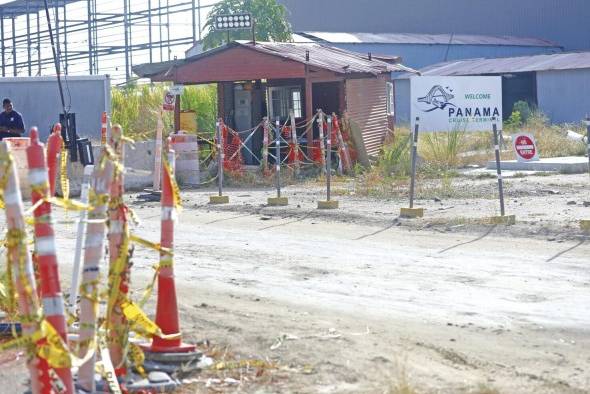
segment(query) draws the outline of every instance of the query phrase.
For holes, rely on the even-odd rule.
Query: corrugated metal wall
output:
[[[506,35],[543,38],[558,42],[569,50],[590,49],[590,4],[588,0],[461,0],[446,1],[436,0],[373,0],[369,1],[351,0],[278,0],[289,9],[290,20],[296,31],[369,32],[379,33],[385,32],[441,34],[447,33],[493,35]]]
[[[346,98],[347,112],[350,120],[355,122],[360,128],[362,132],[366,150],[368,154],[373,155],[378,154],[387,131],[388,123],[387,111],[386,80],[382,78],[375,78],[371,79],[355,79],[346,81]]]
[[[588,92],[590,92],[590,69],[582,69],[578,70],[548,71],[537,72],[537,94],[539,109],[549,116],[553,123],[561,123],[580,122],[588,114],[590,114],[590,102],[588,99]]]
[[[448,61],[481,57],[486,58],[522,56],[561,52],[560,48],[552,47],[505,46],[487,45],[442,45],[395,44],[337,44],[330,43],[330,45],[343,49],[365,54],[369,52],[375,54],[401,56],[403,65],[418,69],[447,60]]]
[[[41,140],[45,141],[52,125],[59,121],[59,114],[63,112],[59,95],[56,77],[8,77],[0,79],[0,90],[2,97],[9,97],[14,105],[14,109],[22,114],[26,129],[26,137],[31,126],[38,126]],[[76,114],[77,133],[81,137],[86,137],[99,142],[101,126],[100,120],[103,111],[111,112],[111,80],[106,76],[69,76],[64,84],[66,106],[71,106],[70,112]]]

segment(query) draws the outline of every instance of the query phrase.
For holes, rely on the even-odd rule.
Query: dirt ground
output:
[[[588,175],[519,176],[507,180],[507,213],[518,216],[515,227],[485,225],[485,218],[498,213],[494,179],[461,178],[453,181],[454,197],[438,197],[446,194],[435,181],[423,183],[417,205],[426,208],[425,218],[414,220],[399,219],[399,208],[406,205],[403,191],[388,198],[361,197],[352,180],[336,182],[333,190],[342,207],[336,211],[317,211],[316,201],[324,198],[320,183],[288,186],[282,192],[291,199],[289,207],[273,208],[265,206],[266,198],[274,193],[271,189],[229,189],[230,206],[210,206],[207,201],[213,190],[184,191],[184,206],[176,232],[176,273],[183,333],[188,341],[209,341],[217,358],[226,351],[235,359],[262,360],[275,367],[254,372],[223,369],[190,377],[184,392],[323,393],[590,393],[590,282],[588,237],[579,230],[578,220],[590,217]],[[127,200],[143,222],[133,232],[147,239],[159,240],[159,203],[141,201],[132,193]],[[76,227],[59,214],[58,233],[62,276],[70,275]],[[135,249],[132,284],[138,298],[150,277],[157,258],[151,250]],[[22,393],[22,361],[1,360],[0,380]],[[145,311],[153,311],[153,296]]]

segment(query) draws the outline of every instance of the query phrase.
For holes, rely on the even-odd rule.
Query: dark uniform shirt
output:
[[[21,114],[14,110],[9,113],[4,112],[0,113],[0,127],[4,127],[8,129],[15,129],[24,130],[24,123]],[[12,132],[8,132],[0,131],[0,139],[6,137],[10,137],[19,136],[22,134],[17,134]]]

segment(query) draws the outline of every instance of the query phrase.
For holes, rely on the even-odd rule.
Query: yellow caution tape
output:
[[[33,341],[37,343],[37,348],[36,353],[38,357],[45,359],[52,368],[72,368],[72,360],[69,350],[61,337],[52,325],[44,319],[41,324],[41,330],[33,334]],[[45,339],[44,343],[38,343],[44,339]]]
[[[147,248],[152,249],[164,255],[168,255],[172,257],[173,253],[169,248],[162,247],[161,244],[152,242],[141,238],[135,235],[131,234],[129,239],[133,242],[143,246]]]
[[[163,159],[163,165],[166,172],[171,183],[173,202],[174,207],[178,210],[181,210],[182,206],[181,203],[181,199],[180,190],[170,167],[170,164],[165,156]]]
[[[178,333],[166,335],[161,330],[140,308],[128,299],[122,302],[121,308],[124,314],[130,323],[131,327],[136,333],[152,337],[156,336],[165,339],[171,340],[180,338],[181,334]]]
[[[142,349],[138,345],[134,343],[129,343],[129,357],[135,368],[140,375],[145,378],[147,375],[143,367],[145,360],[145,355]]]

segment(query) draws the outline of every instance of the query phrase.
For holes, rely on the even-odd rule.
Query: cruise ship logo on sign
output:
[[[456,97],[447,91],[440,85],[436,85],[432,87],[427,95],[416,100],[421,103],[425,103],[430,105],[433,107],[428,109],[424,110],[424,112],[429,112],[433,111],[437,109],[444,110],[447,106],[451,106],[455,107],[455,105],[449,101]]]

